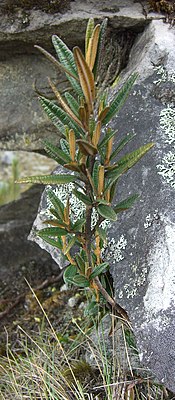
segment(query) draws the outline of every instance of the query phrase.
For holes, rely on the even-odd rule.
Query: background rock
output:
[[[52,13],[46,11],[42,4],[40,7],[37,0],[34,7],[28,6],[29,1],[23,0],[24,7],[20,7],[9,0],[5,0],[0,7],[0,79],[2,83],[1,87],[0,128],[0,149],[19,150],[41,150],[43,146],[42,140],[48,136],[52,135],[52,140],[56,142],[59,138],[58,132],[50,122],[40,106],[32,84],[36,81],[36,85],[40,91],[50,95],[47,79],[48,74],[54,82],[59,82],[58,88],[62,90],[65,85],[60,83],[65,77],[44,58],[34,47],[35,44],[39,44],[49,51],[54,52],[51,42],[51,38],[52,34],[58,34],[71,48],[75,45],[83,46],[85,32],[87,20],[92,16],[100,21],[105,17],[109,17],[109,43],[113,39],[113,49],[109,52],[114,60],[113,52],[117,41],[117,37],[123,38],[122,41],[126,42],[126,33],[129,34],[127,40],[128,46],[131,46],[136,34],[142,31],[148,22],[143,14],[142,6],[139,2],[129,1],[106,1],[82,1],[78,0],[67,2],[62,2],[63,8],[54,9]],[[12,9],[8,12],[7,5],[12,2]],[[68,3],[68,9],[63,6]],[[21,0],[16,4],[23,4]]]
[[[23,290],[26,286],[25,278],[29,281],[32,286],[36,286],[38,282],[41,283],[46,277],[59,272],[58,264],[56,265],[49,254],[42,250],[35,244],[28,241],[27,237],[30,231],[33,221],[33,219],[37,212],[38,204],[43,189],[40,185],[36,185],[26,192],[23,195],[21,199],[15,202],[5,205],[0,208],[0,241],[1,245],[0,258],[0,289],[1,297],[4,292],[17,294]]]
[[[131,151],[135,148],[151,141],[155,142],[155,147],[119,182],[118,201],[132,193],[140,193],[140,198],[131,211],[119,216],[117,224],[110,231],[110,238],[114,237],[116,242],[121,238],[120,244],[121,256],[117,258],[117,246],[112,249],[111,267],[114,283],[116,300],[124,307],[129,314],[136,337],[142,363],[150,369],[162,383],[174,392],[175,388],[174,376],[175,372],[175,359],[174,354],[175,340],[174,327],[175,305],[175,275],[174,271],[175,253],[175,215],[174,211],[175,191],[175,174],[174,170],[175,114],[174,104],[175,96],[175,76],[174,72],[175,58],[174,48],[175,42],[175,31],[159,21],[153,21],[140,36],[132,49],[126,73],[136,69],[139,73],[139,79],[130,97],[117,118],[113,122],[114,127],[117,127],[120,133],[119,137],[130,132],[136,133],[135,139],[128,145],[127,150]]]

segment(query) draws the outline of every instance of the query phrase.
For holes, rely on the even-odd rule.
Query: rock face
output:
[[[141,4],[133,1],[110,1],[82,1],[78,0],[70,1],[41,2],[37,1],[20,0],[16,2],[9,0],[4,0],[0,6],[0,78],[1,82],[0,131],[0,149],[17,150],[41,150],[43,146],[42,140],[48,136],[52,135],[52,140],[56,142],[59,137],[58,132],[50,122],[40,106],[33,87],[34,81],[39,91],[51,95],[47,79],[48,75],[56,82],[61,82],[65,77],[34,48],[35,43],[54,53],[51,43],[51,34],[57,34],[71,47],[75,45],[83,46],[86,21],[92,16],[99,20],[109,16],[109,31],[110,41],[113,37],[116,44],[116,34],[126,43],[126,31],[128,36],[127,43],[131,45],[137,33],[143,30],[147,23]],[[63,84],[59,83],[59,89],[63,89]]]
[[[33,221],[33,219],[37,213],[38,203],[41,197],[42,187],[36,185],[26,192],[23,195],[21,199],[15,202],[5,205],[0,208],[0,241],[1,245],[0,258],[0,289],[1,293],[8,291],[15,293],[21,292],[23,287],[26,288],[25,277],[30,282],[33,287],[44,279],[54,273],[58,273],[59,269],[57,265],[54,263],[49,254],[42,250],[35,244],[28,241],[27,237],[30,231]]]
[[[151,141],[155,142],[155,146],[138,165],[133,168],[120,182],[118,192],[121,199],[132,193],[140,193],[140,199],[132,210],[119,218],[116,226],[111,229],[110,236],[117,240],[122,237],[122,241],[120,246],[121,260],[114,260],[111,269],[114,281],[116,299],[127,311],[130,317],[136,337],[142,363],[150,369],[160,381],[174,391],[175,358],[174,354],[175,342],[174,326],[175,306],[175,216],[174,212],[175,190],[174,154],[175,132],[175,84],[175,76],[174,72],[175,58],[174,50],[175,40],[175,32],[166,25],[159,21],[153,21],[138,40],[132,50],[128,67],[126,72],[137,70],[140,75],[132,93],[117,119],[114,123],[122,134],[133,132],[137,134],[134,140],[128,147],[129,151],[144,143]],[[115,248],[112,255],[115,259]]]

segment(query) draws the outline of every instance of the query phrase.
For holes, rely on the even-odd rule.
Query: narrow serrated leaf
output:
[[[77,286],[80,287],[89,287],[90,283],[86,277],[82,275],[75,275],[73,278],[72,283]]]
[[[95,89],[94,78],[93,74],[85,60],[85,59],[80,49],[76,46],[73,50],[74,52],[74,56],[77,66],[80,82],[86,101],[88,107],[89,113],[91,113],[93,106],[93,102],[95,98]]]
[[[106,242],[106,238],[107,236],[106,232],[103,228],[99,227],[97,227],[96,230],[98,234],[103,241],[104,242]]]
[[[57,237],[66,236],[68,234],[67,230],[63,229],[64,228],[54,227],[47,227],[49,228],[45,228],[37,232],[38,236],[42,237],[43,239],[46,235],[46,237]]]
[[[101,142],[99,143],[98,148],[100,150],[105,146],[106,146],[109,140],[114,136],[115,136],[116,133],[117,132],[110,129],[105,135]]]
[[[92,35],[90,39],[89,40],[88,46],[86,54],[86,61],[89,66],[89,67],[92,72],[94,66],[96,57],[98,44],[100,29],[100,24],[96,25],[92,33]]]
[[[66,112],[53,101],[47,99],[43,97],[40,97],[40,102],[49,117],[52,121],[57,127],[64,136],[65,136],[65,126],[69,126],[69,129],[74,129],[77,138],[78,137],[82,137],[84,136],[84,132],[82,128],[73,120],[71,118]]]
[[[114,210],[113,210],[111,206],[101,204],[97,206],[97,210],[100,215],[106,219],[113,220],[111,221],[116,221],[117,217],[117,216]]]
[[[94,28],[94,20],[95,19],[91,18],[88,20],[87,29],[86,27],[85,43],[85,54],[87,53],[88,45],[89,45],[89,41],[92,35]]]
[[[73,246],[75,244],[76,240],[76,236],[73,236],[72,238],[67,245],[64,251],[64,255],[68,255],[67,254]]]
[[[53,175],[33,176],[20,178],[17,182],[18,183],[35,183],[47,185],[49,184],[52,185],[60,184],[64,184],[72,182],[74,182],[78,179],[74,175],[70,175],[66,174],[58,175],[57,174]]]
[[[78,138],[77,143],[82,154],[86,155],[86,156],[90,155],[92,156],[96,154],[97,154],[97,148],[90,143],[82,139],[79,139]]]
[[[55,193],[51,190],[47,190],[47,195],[54,208],[55,208],[58,213],[59,217],[63,220],[64,216],[64,205]]]
[[[139,195],[137,194],[133,195],[132,195],[128,197],[116,205],[114,207],[114,211],[117,213],[127,210],[132,207],[134,203],[139,197]]]
[[[37,236],[39,236],[46,242],[56,248],[57,248],[62,251],[62,245],[61,238],[57,238],[57,240],[55,240],[51,238],[48,236],[43,236],[43,237],[39,235]]]
[[[70,94],[72,93],[66,92],[65,91],[64,95],[70,107],[76,116],[79,117],[79,113],[78,112],[79,108],[79,104],[75,98]]]
[[[97,191],[98,185],[98,173],[100,164],[99,161],[95,161],[93,169],[92,177],[94,186],[96,189]]]
[[[69,265],[64,272],[63,276],[65,283],[70,283],[70,280],[72,284],[72,280],[73,278],[77,273],[77,267],[74,265]]]
[[[85,271],[85,261],[81,255],[80,254],[76,254],[75,259],[78,267],[82,274],[83,273],[84,275]]]
[[[115,156],[116,158],[116,156],[125,146],[125,145],[129,143],[129,141],[133,139],[135,135],[136,134],[129,134],[127,135],[126,135],[124,139],[122,139],[118,146],[115,149],[111,155],[110,160],[112,160]]]
[[[85,195],[81,192],[75,189],[73,189],[72,193],[80,200],[85,204],[89,206],[92,206],[92,202],[91,201],[88,197],[88,196]]]
[[[101,264],[95,266],[95,267],[92,273],[90,274],[89,279],[90,280],[91,280],[98,276],[102,273],[106,272],[109,267],[109,264],[106,262]]]
[[[85,225],[86,220],[85,218],[81,218],[79,219],[73,224],[72,229],[75,233],[76,232],[81,231],[84,225]]]
[[[106,125],[111,119],[114,115],[116,115],[125,102],[129,94],[138,75],[138,74],[135,73],[130,76],[130,77],[124,84],[119,91],[110,105],[110,108],[106,116],[103,120],[103,124],[105,124]]]
[[[60,93],[57,89],[56,87],[50,79],[48,79],[49,81],[49,83],[57,99],[64,110],[69,116],[72,120],[74,120],[83,130],[83,126],[81,122],[77,116],[75,115],[71,109],[66,103],[62,97]]]
[[[65,162],[65,161],[58,156],[58,151],[57,153],[58,147],[53,144],[50,142],[45,140],[44,143],[44,149],[50,158],[54,159],[57,163],[63,166]]]

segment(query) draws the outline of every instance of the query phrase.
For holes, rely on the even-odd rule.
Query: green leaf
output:
[[[95,161],[92,174],[92,178],[94,185],[94,186],[96,189],[97,191],[98,187],[98,181],[99,169],[99,165],[100,165],[99,161]]]
[[[42,237],[43,238],[52,236],[50,237],[57,237],[66,236],[68,234],[67,230],[63,229],[64,228],[54,227],[47,227],[49,228],[45,228],[37,232],[38,236]]]
[[[58,147],[54,145],[50,142],[46,140],[44,142],[44,150],[46,151],[50,158],[54,159],[57,163],[63,166],[65,162],[59,157],[57,151]]]
[[[138,75],[137,73],[133,73],[129,78],[124,84],[117,94],[114,99],[110,105],[110,108],[106,116],[102,122],[102,123],[106,125],[111,119],[112,117],[118,113],[120,109],[124,104],[129,94],[136,79]]]
[[[67,283],[72,283],[72,280],[77,273],[77,267],[74,265],[69,265],[64,272],[63,278],[66,284]]]
[[[49,175],[33,176],[20,178],[17,182],[18,183],[34,183],[48,185],[48,184],[53,185],[61,184],[65,184],[76,181],[77,177],[73,175],[66,174],[58,175],[60,174],[57,174],[53,175]]]
[[[106,262],[101,264],[100,264],[96,266],[95,267],[92,273],[90,274],[89,279],[90,280],[91,280],[98,276],[102,273],[107,272],[105,271],[109,268],[109,264]]]
[[[46,242],[56,248],[57,248],[62,251],[62,246],[63,248],[61,238],[58,237],[57,240],[55,240],[51,238],[48,236],[40,236],[38,233],[38,237],[39,236]]]
[[[56,51],[58,57],[60,61],[69,71],[73,73],[78,77],[78,75],[77,70],[72,51],[66,46],[66,45],[57,35],[53,35],[52,38],[52,42]]]
[[[101,204],[109,205],[109,201],[107,201],[103,199],[96,199],[96,203]]]
[[[82,154],[86,155],[87,157],[88,155],[92,156],[96,154],[97,154],[97,150],[95,146],[94,146],[90,143],[85,140],[79,139],[78,138],[77,143]]]
[[[47,114],[52,121],[58,128],[63,136],[65,136],[65,126],[68,126],[69,128],[74,130],[76,137],[84,137],[84,132],[78,124],[60,107],[53,101],[49,100],[42,96],[39,99],[40,102]]]
[[[57,112],[58,107],[55,102],[52,101],[42,96],[43,97],[39,97],[39,100],[41,105],[46,113],[53,123],[64,137],[65,134],[65,131],[64,124],[60,119]]]
[[[135,165],[148,151],[153,147],[154,143],[149,143],[145,145],[144,145],[130,153],[127,154],[118,161],[117,164],[115,164],[105,173],[105,177],[108,178],[113,179],[116,175],[118,179],[118,175],[119,176]]]
[[[107,236],[106,232],[103,228],[99,227],[97,227],[96,230],[98,234],[103,241],[104,242],[106,242],[106,236]]]
[[[68,92],[64,92],[66,93],[64,95],[66,99],[69,106],[75,115],[79,118],[79,104],[75,98]]]
[[[50,201],[58,213],[59,217],[62,221],[64,218],[64,205],[52,190],[47,190],[47,194],[49,198]]]
[[[137,194],[133,195],[132,195],[128,197],[116,205],[114,207],[114,211],[117,213],[127,210],[132,207],[134,203],[139,197],[139,195]]]
[[[67,245],[67,246],[64,252],[64,255],[68,255],[67,254],[73,246],[75,244],[76,240],[76,236],[73,236],[72,238]]]
[[[124,139],[122,139],[118,146],[116,148],[111,155],[110,160],[111,160],[115,157],[116,157],[117,154],[124,148],[126,144],[128,144],[130,140],[132,140],[135,135],[136,134],[129,134],[127,135],[126,135]]]
[[[100,29],[99,39],[98,44],[96,60],[95,65],[93,70],[95,78],[96,80],[97,78],[97,76],[100,75],[101,68],[103,64],[103,56],[105,52],[105,43],[107,28],[107,24],[108,20],[109,19],[105,18],[102,23]]]
[[[61,138],[60,141],[60,146],[63,152],[67,154],[69,157],[70,160],[70,153],[69,144],[66,139]]]
[[[110,131],[105,134],[105,135],[101,142],[99,143],[98,148],[100,151],[102,148],[102,147],[106,146],[109,140],[114,136],[115,136],[116,133],[117,132],[110,129]]]
[[[82,258],[80,254],[76,254],[75,259],[77,263],[79,269],[84,275],[85,271],[85,262],[83,258]]]
[[[100,204],[97,208],[98,213],[103,217],[106,219],[113,220],[111,221],[116,221],[117,217],[116,213],[115,212],[112,208],[111,206],[104,205]]]
[[[80,287],[89,287],[90,283],[88,279],[85,276],[81,275],[78,275],[74,276],[74,277],[72,281],[73,284]]]
[[[85,195],[81,192],[75,189],[73,189],[72,193],[80,200],[85,204],[89,206],[93,205],[92,204],[92,203],[88,196]]]
[[[60,61],[67,69],[78,77],[78,75],[77,70],[72,51],[66,46],[66,45],[58,36],[54,35],[53,34],[52,41],[54,46],[57,54]],[[67,78],[71,84],[76,93],[80,96],[83,96],[83,93],[80,85],[77,81],[77,80],[70,76],[71,75],[66,74]]]
[[[94,28],[94,20],[95,19],[91,18],[88,21],[87,27],[86,29],[85,44],[85,55],[87,52],[89,41],[92,35]]]
[[[82,230],[82,228],[85,224],[86,220],[85,218],[81,218],[77,220],[74,224],[72,228],[72,229],[74,232],[78,232]]]
[[[57,151],[58,157],[66,163],[69,163],[71,160],[70,156],[62,150],[58,148],[57,147]]]

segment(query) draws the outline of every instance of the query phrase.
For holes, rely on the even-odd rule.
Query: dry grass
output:
[[[92,334],[87,333],[86,327],[83,329],[79,326],[79,335],[74,340],[70,338],[69,345],[63,346],[60,333],[55,332],[44,310],[42,309],[45,320],[45,325],[49,327],[47,330],[42,328],[38,335],[33,338],[20,328],[21,334],[20,355],[18,351],[11,352],[7,334],[7,357],[1,358],[0,377],[0,395],[2,400],[18,400],[22,399],[43,400],[164,400],[173,398],[165,389],[153,383],[144,370],[134,369],[130,357],[130,348],[133,344],[127,340],[125,326],[120,322],[124,345],[121,349],[121,352],[116,350],[119,345],[118,334],[118,329],[116,329],[116,317],[111,315],[111,346],[112,351],[110,353],[106,341],[106,335],[101,321],[96,329],[96,341]],[[88,359],[93,362],[87,361],[87,349],[88,351]]]

